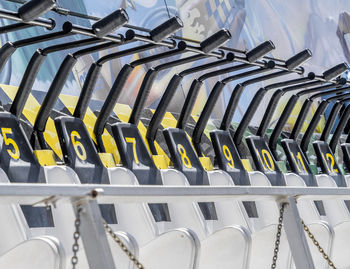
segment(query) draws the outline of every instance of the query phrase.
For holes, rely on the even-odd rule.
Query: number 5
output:
[[[18,146],[15,141],[11,138],[8,138],[7,136],[8,134],[12,134],[12,129],[10,128],[1,128],[1,130],[5,145],[12,145],[14,152],[12,150],[8,149],[7,150],[8,154],[14,159],[19,159],[20,155],[20,152]]]

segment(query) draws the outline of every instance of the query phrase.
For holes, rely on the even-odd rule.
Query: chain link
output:
[[[74,242],[72,247],[73,255],[71,259],[72,269],[76,269],[76,266],[78,262],[78,259],[77,254],[79,250],[79,245],[78,241],[80,237],[80,226],[81,222],[80,218],[80,214],[83,208],[79,207],[77,209],[77,214],[76,219],[74,224],[75,226],[75,231],[73,234]]]
[[[279,214],[279,219],[276,236],[274,252],[273,259],[271,267],[271,269],[275,269],[277,261],[279,249],[281,235],[284,211],[286,205],[284,202],[281,206]],[[302,219],[301,223],[305,232],[306,232],[313,243],[318,249],[318,250],[331,268],[336,269],[335,265],[334,264],[330,259],[328,255],[326,254],[324,250],[306,225]]]
[[[304,230],[308,235],[311,240],[312,240],[313,244],[317,247],[319,252],[322,254],[323,258],[327,261],[329,266],[334,269],[336,269],[335,265],[334,264],[330,259],[328,255],[326,254],[324,250],[320,245],[319,243],[309,229],[305,224],[303,220],[302,219],[302,223],[301,221]]]
[[[280,242],[282,229],[283,226],[282,225],[283,221],[284,209],[286,205],[284,202],[281,206],[279,214],[279,219],[277,229],[275,244],[274,253],[272,261],[271,269],[275,269],[276,267],[277,260],[278,256]]]
[[[107,232],[120,247],[125,253],[131,261],[135,264],[138,269],[144,269],[144,267],[131,252],[125,245],[121,240],[114,232],[110,226],[109,226],[105,220],[103,220],[104,222],[104,226]]]

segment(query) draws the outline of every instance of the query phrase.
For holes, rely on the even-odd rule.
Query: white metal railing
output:
[[[107,240],[98,203],[139,202],[145,203],[160,202],[178,202],[180,197],[182,201],[194,201],[198,202],[226,200],[230,199],[244,201],[274,200],[278,203],[286,203],[283,223],[296,268],[311,269],[315,268],[301,223],[301,219],[295,202],[300,199],[318,200],[333,199],[350,200],[350,188],[295,187],[263,187],[241,186],[147,186],[87,185],[49,184],[31,184],[11,183],[9,184],[0,184],[0,204],[37,204],[72,203],[74,207],[83,207],[83,214],[81,214],[81,234],[90,269],[104,268],[109,269],[115,269],[114,264]]]

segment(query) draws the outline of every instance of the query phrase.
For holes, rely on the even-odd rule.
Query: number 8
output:
[[[177,147],[178,151],[180,154],[182,160],[182,164],[183,163],[185,167],[189,168],[193,168],[192,167],[190,160],[186,154],[186,151],[184,147],[182,146],[184,145],[178,144]]]

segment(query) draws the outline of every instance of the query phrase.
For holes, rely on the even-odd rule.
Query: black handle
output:
[[[185,50],[187,46],[185,42],[181,41],[180,41],[177,46],[177,48],[172,50],[168,51],[158,54],[153,55],[136,60],[130,63],[130,67],[131,65],[134,69],[137,66],[144,64],[149,63],[153,61],[159,60],[164,58],[173,56],[184,53],[184,49]]]
[[[270,100],[268,105],[266,109],[263,117],[259,127],[256,135],[262,137],[264,136],[268,127],[270,123],[274,113],[277,107],[279,101],[283,94],[283,90],[279,89],[280,90],[275,91]]]
[[[181,19],[179,17],[175,16],[176,17],[173,17],[163,23],[151,30],[150,35],[151,39],[156,42],[158,42],[166,38],[170,35],[177,31],[183,27],[183,23]]]
[[[17,49],[14,45],[14,44],[10,42],[6,42],[0,49],[0,73],[3,69],[3,68],[9,59],[16,50]]]
[[[39,71],[42,64],[46,57],[46,55],[43,55],[41,50],[37,50],[33,55],[30,60],[28,64],[22,79],[15,97],[10,109],[10,113],[14,115],[19,118],[21,115],[26,102],[31,91],[37,75]]]
[[[24,22],[28,22],[33,20],[52,9],[56,5],[56,1],[54,0],[32,0],[27,2],[18,9],[18,15]]]
[[[267,92],[268,91],[264,88],[260,88],[256,94],[255,94],[246,111],[239,125],[238,126],[233,138],[235,145],[237,145],[241,144],[244,133],[258,108],[263,98]]]
[[[128,15],[124,9],[120,8],[103,18],[94,23],[91,27],[95,35],[99,38],[101,38],[113,32],[128,22],[129,19]]]
[[[171,101],[174,95],[177,88],[180,84],[183,78],[179,74],[175,74],[172,78],[167,87],[160,101],[154,114],[151,119],[146,135],[147,140],[153,142],[156,138],[157,131],[166,112],[166,109],[168,105]],[[157,153],[151,152],[155,155]]]
[[[201,51],[205,52],[203,53],[208,53],[213,50],[217,48],[225,43],[230,39],[231,39],[231,35],[229,31],[226,29],[222,29],[220,30],[204,40],[200,43]]]
[[[138,123],[140,119],[141,114],[150,93],[153,84],[155,79],[158,72],[154,69],[152,68],[147,71],[147,72],[143,80],[132,110],[129,120],[129,123],[133,124],[137,126]]]
[[[284,126],[292,112],[298,99],[298,95],[292,95],[282,113],[280,116],[279,120],[278,120],[269,140],[269,146],[272,152],[275,152],[277,146],[277,142],[279,137],[282,132]]]
[[[73,27],[72,23],[71,23],[67,21],[62,25],[62,31],[36,36],[25,39],[20,40],[13,42],[13,45],[17,48],[18,48],[47,41],[52,40],[66,36],[75,34],[73,32],[72,34]]]
[[[333,67],[328,70],[326,70],[323,74],[324,79],[326,80],[330,80],[335,78],[340,75],[347,70],[348,70],[349,66],[345,63],[341,63]]]
[[[222,122],[220,128],[222,130],[228,130],[231,124],[232,120],[240,99],[242,93],[246,86],[259,82],[280,76],[285,74],[289,71],[280,71],[275,73],[266,75],[245,81],[242,83],[237,84],[232,93],[228,104],[224,114]],[[274,67],[274,62],[269,61],[266,68],[261,68],[232,76],[223,80],[224,83],[234,80],[253,75],[270,71],[270,69]]]
[[[343,131],[350,117],[350,105],[347,105],[347,106],[342,115],[336,128],[329,144],[330,148],[331,149],[333,153],[335,153],[336,147],[336,146]],[[348,135],[347,140],[349,137]]]
[[[275,49],[275,46],[272,41],[268,40],[270,41],[266,41],[256,47],[252,49],[246,53],[246,58],[250,63],[254,62],[268,53],[274,49]]]
[[[61,72],[56,74],[48,91],[42,103],[34,124],[34,130],[40,132],[44,132],[47,120],[49,118],[51,110],[52,110],[59,96],[69,74],[72,68],[75,64],[77,60],[73,56],[69,54],[65,58],[60,67]]]
[[[192,83],[188,93],[187,95],[183,106],[178,120],[176,128],[183,129],[185,128],[186,124],[191,116],[193,108],[195,104],[198,94],[203,83],[201,80],[195,79]]]
[[[102,66],[96,63],[93,63],[90,67],[88,72],[77,103],[76,107],[74,111],[73,116],[77,118],[83,119],[87,110],[89,102],[91,99],[93,93],[94,87],[100,74]]]
[[[289,138],[295,140],[296,140],[298,136],[305,121],[307,115],[311,106],[312,102],[312,100],[308,99],[306,99],[303,104],[296,121]]]
[[[310,50],[306,49],[307,50],[302,51],[299,53],[295,55],[287,60],[286,60],[285,64],[288,70],[290,70],[290,71],[294,69],[312,57],[312,54]]]
[[[0,27],[0,34],[4,34],[7,33],[24,29],[33,27],[35,26],[30,24],[24,23],[16,23],[12,24],[3,26]],[[48,30],[50,30],[49,28]]]
[[[315,113],[310,122],[308,127],[305,132],[303,136],[300,144],[301,150],[305,153],[307,152],[308,148],[312,135],[314,132],[320,120],[322,115],[326,109],[329,103],[328,101],[324,100],[320,103],[320,104],[315,112]]]
[[[210,94],[197,123],[193,131],[192,140],[198,152],[197,146],[200,144],[202,135],[204,131],[211,114],[220,95],[225,85],[225,84],[220,81],[218,81],[215,85]],[[198,154],[200,154],[199,151]]]
[[[96,137],[101,135],[103,134],[105,125],[121,93],[130,75],[134,68],[131,65],[127,64],[123,66],[123,67],[119,73],[113,84],[111,89],[102,107],[94,127],[94,133]],[[98,145],[101,146],[103,145]]]
[[[344,103],[337,101],[339,102],[335,102],[329,115],[322,133],[320,139],[322,141],[323,141],[327,142],[333,126],[338,116],[338,114],[343,104]]]

